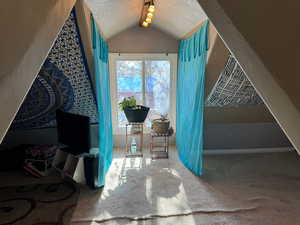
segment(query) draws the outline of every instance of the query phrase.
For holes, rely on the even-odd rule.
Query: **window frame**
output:
[[[125,134],[125,128],[120,127],[118,126],[117,99],[117,82],[116,65],[116,61],[122,61],[120,60],[129,61],[141,61],[154,60],[152,61],[159,60],[165,60],[170,62],[170,110],[168,116],[170,120],[174,130],[175,130],[176,126],[176,91],[177,69],[177,53],[170,53],[166,54],[156,53],[143,54],[129,53],[124,54],[114,53],[110,53],[109,56],[110,81],[111,102],[112,108],[112,115],[113,133],[118,135],[121,134]],[[146,127],[144,129],[145,133],[149,133],[151,129]],[[143,82],[145,75],[143,71]],[[143,89],[143,96],[145,93]],[[143,84],[144,86],[144,81]]]

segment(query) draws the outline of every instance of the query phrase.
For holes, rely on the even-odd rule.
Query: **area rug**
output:
[[[111,167],[107,176],[106,185],[101,193],[87,191],[82,194],[72,219],[71,224],[89,225],[94,224],[120,224],[155,224],[212,225],[231,225],[235,224],[252,225],[293,225],[300,224],[300,218],[297,214],[297,210],[300,206],[300,176],[297,172],[300,168],[296,153],[235,155],[223,156],[206,156],[205,163],[205,175],[198,178],[182,166],[177,157],[177,152],[170,152],[170,159],[151,160],[150,156],[145,153],[144,158],[136,158],[130,159],[122,157],[122,153],[116,153]]]
[[[61,181],[57,183],[43,184],[34,184],[23,186],[18,186],[0,187],[0,225],[68,225],[77,202],[79,194],[79,189],[74,182]]]

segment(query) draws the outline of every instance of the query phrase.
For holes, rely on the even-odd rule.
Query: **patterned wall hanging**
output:
[[[235,107],[249,105],[254,105],[263,104],[262,100],[257,93],[244,73],[234,57],[230,55],[224,69],[213,88],[211,92],[208,96],[205,105],[211,107],[225,107],[223,106]]]
[[[79,31],[76,16],[74,8],[62,29],[57,39],[33,84],[14,120],[11,129],[28,129],[54,127],[56,126],[55,115],[55,111],[59,108],[72,113],[89,116],[92,123],[97,123],[98,119],[95,93],[92,86],[90,74],[87,66]]]

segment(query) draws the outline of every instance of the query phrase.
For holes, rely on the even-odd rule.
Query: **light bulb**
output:
[[[148,23],[151,23],[152,21],[152,19],[148,17],[147,17],[145,21]]]
[[[142,23],[143,28],[144,27],[148,27],[149,24],[145,21]]]
[[[154,13],[155,10],[155,6],[154,5],[150,5],[148,9],[148,12],[153,13]]]
[[[151,12],[147,13],[147,17],[151,19],[153,18],[153,13],[149,13]]]

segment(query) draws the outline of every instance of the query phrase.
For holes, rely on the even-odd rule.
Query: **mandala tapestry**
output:
[[[89,116],[92,123],[97,123],[98,118],[95,94],[91,81],[80,37],[75,11],[73,10],[62,29],[56,41],[49,54],[19,110],[15,119],[12,125],[12,129],[27,129],[52,127],[56,127],[55,112],[58,108],[68,112]]]

